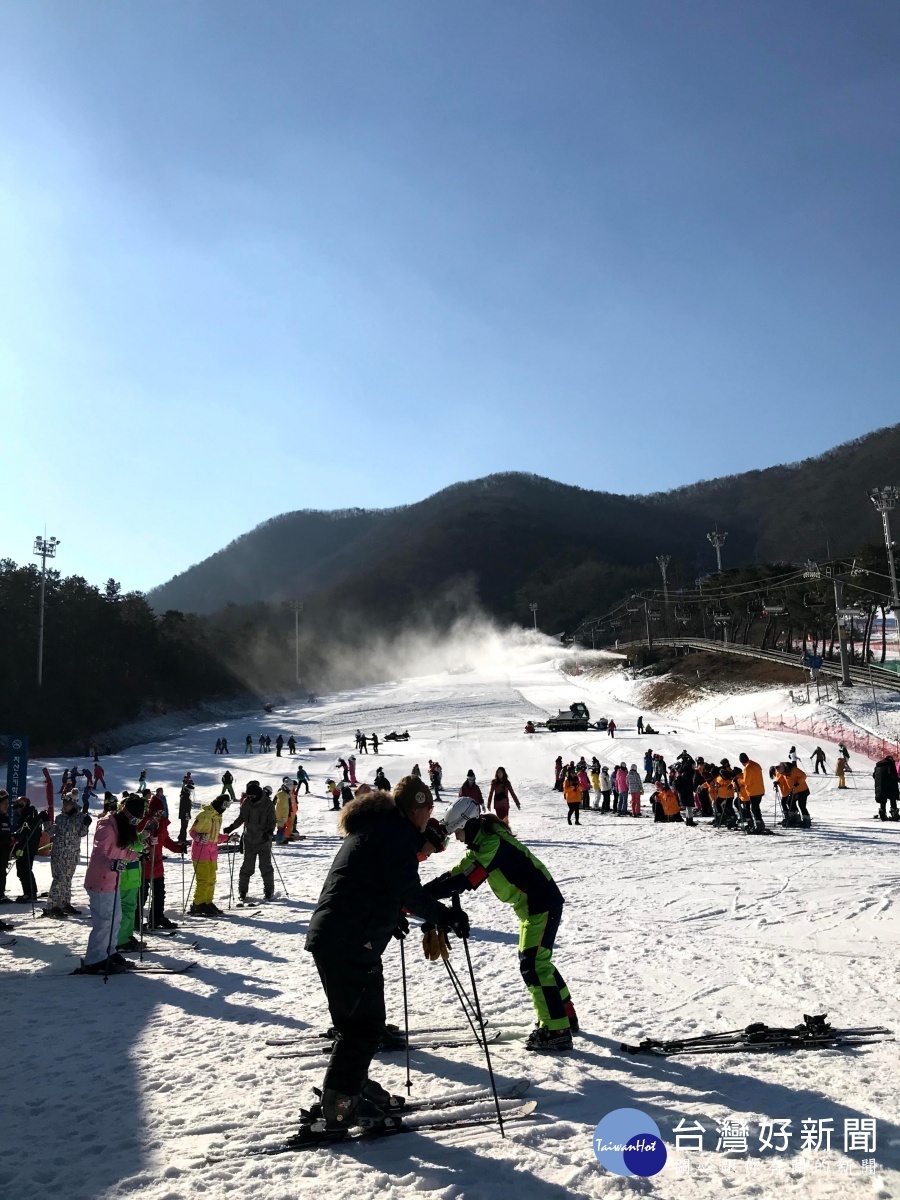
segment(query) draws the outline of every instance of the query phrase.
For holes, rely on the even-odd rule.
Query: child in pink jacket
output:
[[[115,951],[115,936],[121,922],[121,903],[118,885],[119,863],[133,862],[140,856],[144,843],[135,826],[144,814],[144,799],[138,796],[129,796],[119,811],[109,813],[98,819],[91,857],[84,881],[90,904],[91,928],[87,949],[79,971],[83,973],[120,973],[127,968],[127,960]]]

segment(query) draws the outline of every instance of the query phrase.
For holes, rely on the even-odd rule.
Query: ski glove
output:
[[[393,937],[402,941],[410,931],[410,927],[409,922],[405,915],[401,914],[398,922],[392,934]]]
[[[458,937],[462,939],[468,937],[470,932],[470,923],[466,913],[461,908],[453,911],[449,924],[450,930]]]
[[[450,949],[444,930],[439,930],[426,925],[423,929],[423,953],[426,959],[433,962],[449,959]]]

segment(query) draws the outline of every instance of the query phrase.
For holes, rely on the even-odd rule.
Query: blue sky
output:
[[[897,229],[900,127],[900,8],[892,2],[519,1],[160,0],[123,4],[116,0],[5,0],[0,15],[0,388],[5,470],[0,473],[0,555],[24,561],[39,530],[61,537],[59,568],[144,589],[197,561],[269,516],[299,507],[378,507],[413,501],[457,480],[515,468],[602,490],[641,492],[803,457],[900,418]]]

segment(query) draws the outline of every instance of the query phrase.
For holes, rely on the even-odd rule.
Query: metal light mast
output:
[[[46,572],[46,560],[55,557],[60,540],[54,537],[48,539],[39,535],[35,538],[33,554],[42,559],[40,601],[37,680],[39,689],[42,685],[42,674],[44,627],[45,594]]]

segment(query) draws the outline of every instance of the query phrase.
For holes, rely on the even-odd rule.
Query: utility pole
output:
[[[536,602],[532,602],[528,605],[533,616],[534,630],[537,633],[537,615],[538,605]]]
[[[290,606],[295,616],[295,665],[296,681],[298,688],[300,684],[299,661],[299,616],[304,608],[304,603],[299,601],[292,601]]]
[[[853,686],[849,673],[849,657],[845,630],[843,613],[845,608],[843,589],[843,583],[835,576],[833,581],[838,632],[842,684],[846,687]]]
[[[657,555],[656,559],[661,571],[663,583],[664,597],[664,626],[666,638],[671,637],[669,618],[669,598],[667,582],[667,569],[671,559],[671,555]]]
[[[38,687],[42,687],[42,674],[44,627],[46,564],[47,559],[55,557],[60,540],[54,537],[48,539],[39,535],[35,538],[34,547],[34,555],[41,558],[42,562],[41,577],[40,602],[37,679]]]
[[[648,650],[652,650],[652,639],[648,606],[647,600],[645,598],[644,602],[645,625]]]
[[[882,519],[891,584],[892,602],[898,646],[898,653],[900,653],[900,599],[890,526],[889,514],[894,508],[900,496],[900,488],[890,485],[879,489],[875,488],[870,490],[869,497]]]
[[[707,539],[713,546],[716,552],[717,564],[717,569],[720,574],[722,569],[721,549],[728,535],[727,532],[719,533],[717,526],[712,533],[707,534]]]

